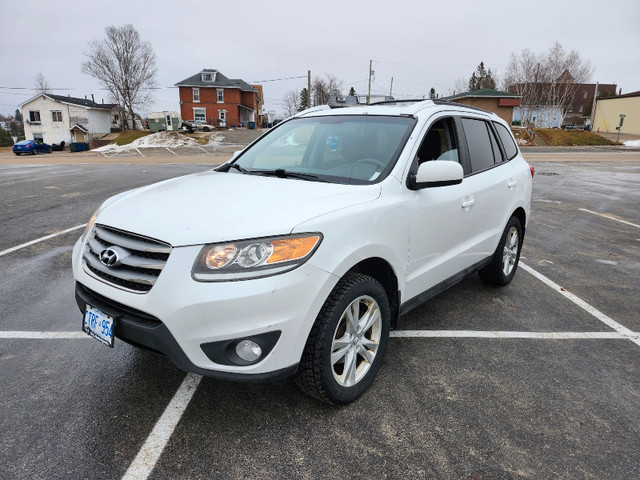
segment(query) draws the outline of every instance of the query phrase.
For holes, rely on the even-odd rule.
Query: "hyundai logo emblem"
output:
[[[120,260],[118,252],[113,248],[110,247],[105,250],[101,252],[100,257],[99,257],[102,264],[109,267],[113,267],[120,264]]]

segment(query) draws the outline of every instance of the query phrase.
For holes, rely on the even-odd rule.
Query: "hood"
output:
[[[375,200],[380,195],[380,185],[356,186],[314,182],[291,179],[210,171],[165,181],[130,191],[108,200],[101,209],[97,219],[98,223],[157,239],[178,246],[192,245],[284,234],[290,233],[296,225],[322,215],[358,204]]]

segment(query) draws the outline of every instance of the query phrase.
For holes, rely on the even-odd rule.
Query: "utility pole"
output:
[[[368,87],[367,104],[370,104],[371,90],[372,69],[372,60],[370,60],[369,76]]]
[[[308,81],[307,96],[308,108],[311,108],[311,72],[312,71],[308,70]]]
[[[393,76],[391,79],[390,91],[389,96],[392,97],[392,93],[393,81]]]
[[[593,101],[592,106],[590,122],[590,130],[593,131],[595,116],[595,112],[597,103],[597,99],[599,83],[598,81],[596,84]]]

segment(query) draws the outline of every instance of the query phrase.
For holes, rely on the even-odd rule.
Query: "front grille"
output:
[[[171,251],[171,246],[161,241],[100,225],[95,225],[88,236],[84,249],[83,258],[83,264],[86,270],[103,281],[127,290],[139,293],[146,293],[152,288],[165,265]]]

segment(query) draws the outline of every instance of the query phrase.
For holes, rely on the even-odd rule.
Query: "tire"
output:
[[[515,275],[519,261],[523,240],[523,234],[522,227],[517,217],[511,217],[504,230],[497,248],[493,256],[490,264],[477,272],[484,283],[494,285],[503,286],[509,284]]]
[[[13,152],[16,156],[20,156],[20,152]]]
[[[203,130],[205,132],[209,132],[210,128],[209,130],[209,127],[204,127]]]
[[[52,147],[49,147],[47,151],[48,154],[51,154],[52,152]]]
[[[347,274],[336,286],[324,304],[311,331],[304,349],[295,381],[305,393],[331,404],[347,404],[355,400],[366,391],[373,381],[382,363],[388,342],[390,325],[390,309],[387,295],[381,284],[373,278],[359,274]],[[347,318],[354,315],[359,322],[350,323]]]

